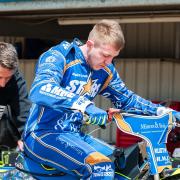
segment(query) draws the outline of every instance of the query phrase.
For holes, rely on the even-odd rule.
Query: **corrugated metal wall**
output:
[[[121,57],[130,58],[160,58],[164,57],[169,58],[176,58],[180,59],[180,23],[172,23],[168,22],[170,23],[143,23],[135,24],[137,23],[127,24],[122,24],[122,28],[125,36],[126,44],[125,48],[122,52]]]
[[[164,59],[163,60],[157,59],[115,59],[115,65],[121,77],[128,87],[130,89],[134,91],[143,97],[148,99],[155,100],[175,100],[180,101],[180,94],[179,96],[180,88],[180,60]],[[20,60],[20,67],[27,81],[28,90],[29,89],[33,79],[34,75],[34,71],[36,63],[36,60]]]
[[[20,60],[20,69],[23,74],[25,79],[26,79],[27,85],[28,90],[30,90],[31,85],[34,77],[35,68],[37,60],[31,60],[27,59],[29,60]]]
[[[157,59],[125,59],[121,60],[117,60],[116,65],[118,72],[120,72],[121,77],[126,83],[129,88],[136,92],[140,95],[146,98],[153,100],[165,100],[169,99],[174,100],[180,100],[180,94],[179,96],[180,88],[180,82],[179,78],[180,74],[180,60],[164,59],[163,60]]]
[[[124,81],[128,87],[128,88],[132,90],[143,97],[152,100],[158,100],[162,101],[169,100],[173,100],[180,101],[180,60],[174,61],[176,60],[170,60],[166,59],[162,60],[158,59],[118,59],[114,62],[121,77]],[[104,140],[108,142],[115,142],[116,136],[116,128],[114,124],[110,124],[106,130],[99,130],[95,131],[93,130],[99,127],[91,126],[88,129],[89,132],[94,131],[93,134],[95,137],[99,137]],[[24,75],[27,83],[29,89],[31,84],[34,76],[34,71],[36,60],[20,60],[20,67]],[[97,97],[95,100],[96,105],[101,108],[106,109],[113,106],[108,100],[104,99],[106,98]]]

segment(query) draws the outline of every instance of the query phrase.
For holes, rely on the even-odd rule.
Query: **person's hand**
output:
[[[18,145],[18,149],[21,151],[24,151],[24,145],[22,140],[18,140],[17,145]]]
[[[98,125],[102,126],[100,125],[105,125],[108,118],[108,116],[107,112],[99,108],[92,104],[88,106],[87,107],[85,111],[85,113],[89,116],[87,121],[86,122],[90,124],[94,124]]]
[[[162,107],[158,107],[157,111],[157,115],[162,115],[167,113],[172,112],[172,113],[175,118],[177,122],[180,122],[180,112],[174,110],[170,108]]]
[[[120,112],[120,109],[110,108],[107,110],[108,114],[108,120],[109,122],[112,121],[113,115],[116,113]]]
[[[157,109],[157,113],[155,113],[159,116],[166,114],[173,111],[173,109],[167,107],[163,107],[162,105],[162,107],[158,107]]]

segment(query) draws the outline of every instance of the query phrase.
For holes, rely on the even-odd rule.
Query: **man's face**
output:
[[[15,71],[2,67],[0,64],[0,88],[6,87],[5,86],[7,83],[11,78],[14,72]]]
[[[119,54],[120,50],[116,50],[112,45],[108,44],[104,44],[102,43],[95,46],[93,41],[88,41],[90,42],[87,42],[88,51],[87,52],[87,61],[91,68],[95,70],[98,70],[103,68],[109,64],[111,64],[114,57],[115,57]]]

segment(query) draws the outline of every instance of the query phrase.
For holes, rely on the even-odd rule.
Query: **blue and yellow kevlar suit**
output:
[[[120,78],[112,63],[103,69],[99,70],[92,70],[86,61],[76,41],[69,43],[65,41],[54,47],[53,47],[43,54],[41,56],[37,65],[36,74],[30,93],[30,98],[33,104],[31,108],[29,117],[27,121],[24,134],[25,152],[28,156],[36,161],[63,171],[68,172],[83,179],[113,179],[114,173],[114,166],[108,156],[112,155],[114,148],[101,141],[81,132],[81,127],[83,123],[83,116],[79,111],[84,113],[87,106],[91,104],[96,95],[99,94],[104,96],[112,101],[116,108],[124,110],[136,110],[137,113],[142,114],[155,115],[158,106],[138,96],[128,89]]]

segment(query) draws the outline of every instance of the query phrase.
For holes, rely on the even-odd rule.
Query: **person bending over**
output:
[[[22,151],[23,145],[21,139],[21,135],[23,131],[26,119],[27,118],[31,103],[28,99],[28,94],[25,81],[22,75],[18,69],[18,58],[16,50],[14,46],[10,43],[0,42],[0,150],[8,150],[16,148],[18,144]]]
[[[113,65],[112,61],[120,52],[123,48],[125,43],[123,33],[120,26],[116,21],[110,20],[101,20],[92,29],[85,44],[81,44],[77,39],[70,43],[65,41],[51,48],[40,56],[37,66],[35,78],[30,91],[30,98],[33,104],[26,124],[24,136],[24,147],[26,155],[35,161],[69,173],[82,179],[113,179],[114,175],[114,166],[109,157],[111,157],[115,148],[80,131],[83,124],[83,114],[87,114],[89,117],[86,123],[97,125],[105,125],[108,117],[107,112],[95,106],[93,100],[98,94],[110,99],[116,108],[126,111],[131,110],[135,110],[137,114],[158,115],[170,110],[142,98],[127,88]]]

